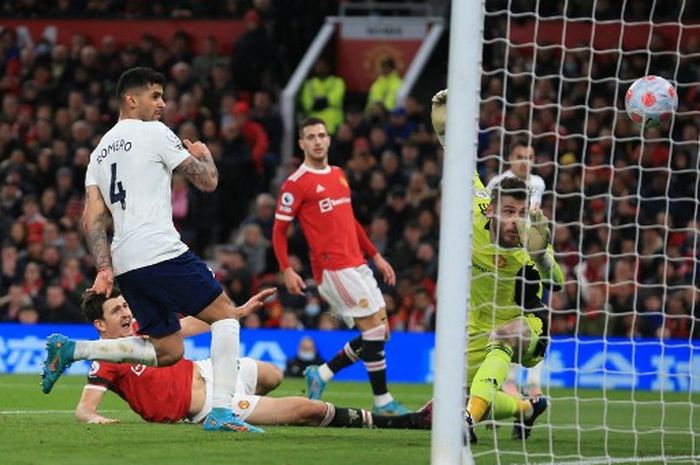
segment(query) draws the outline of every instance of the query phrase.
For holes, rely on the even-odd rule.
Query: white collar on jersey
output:
[[[326,174],[330,173],[331,169],[331,165],[326,165],[326,167],[324,168],[319,169],[313,168],[303,163],[302,168],[306,171],[317,174]]]

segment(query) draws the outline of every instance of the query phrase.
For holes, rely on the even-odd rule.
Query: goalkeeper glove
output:
[[[541,209],[534,209],[529,211],[529,217],[530,221],[528,226],[525,219],[519,219],[516,224],[521,243],[527,250],[533,260],[538,256],[544,253],[551,240],[551,233],[547,223],[547,219]]]
[[[444,137],[446,124],[447,106],[447,88],[438,92],[432,97],[431,118],[433,128],[437,135],[441,145],[444,147]]]
[[[530,210],[529,215],[530,222],[527,225],[525,219],[520,219],[516,223],[521,242],[534,262],[538,270],[543,281],[554,284],[553,290],[559,290],[563,284],[564,280],[562,272],[560,268],[556,263],[552,249],[549,248],[551,240],[551,232],[548,224],[548,220],[540,209]]]

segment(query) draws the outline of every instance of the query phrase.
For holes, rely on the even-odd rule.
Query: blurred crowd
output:
[[[113,85],[122,70],[138,65],[152,66],[167,75],[163,121],[182,138],[204,141],[210,148],[220,171],[220,186],[214,194],[201,193],[175,174],[172,195],[174,221],[184,241],[210,264],[233,300],[243,302],[261,286],[274,285],[280,289],[276,299],[243,322],[246,327],[335,329],[343,326],[320,299],[311,281],[307,245],[297,227],[290,228],[291,265],[310,283],[306,297],[290,295],[283,289],[271,247],[277,173],[290,174],[301,161],[280,162],[282,126],[276,102],[289,68],[277,59],[276,41],[278,2],[232,2],[220,2],[248,26],[229,54],[211,37],[197,54],[188,34],[179,30],[167,44],[145,34],[139,43],[118,44],[108,35],[96,44],[77,34],[68,45],[40,42],[27,47],[11,29],[0,31],[0,235],[2,246],[0,284],[0,321],[41,322],[78,322],[80,294],[91,285],[95,270],[83,240],[81,226],[85,171],[92,148],[118,117]],[[689,338],[699,336],[698,263],[698,148],[700,121],[698,90],[700,41],[697,36],[681,43],[678,54],[614,51],[595,53],[583,48],[565,50],[560,47],[516,47],[494,39],[506,37],[506,13],[496,8],[488,12],[483,67],[478,170],[483,182],[507,168],[503,162],[512,136],[526,136],[536,150],[534,172],[546,181],[543,209],[553,225],[554,248],[568,280],[563,292],[547,296],[552,310],[551,333]],[[309,77],[308,86],[327,83],[327,95],[300,95],[299,110],[304,114],[327,111],[333,131],[330,162],[346,169],[356,215],[377,248],[397,270],[397,286],[383,289],[392,331],[430,331],[434,329],[442,162],[443,152],[429,125],[429,103],[410,96],[400,106],[383,98],[361,105],[344,99],[328,56]],[[643,137],[620,107],[627,84],[646,73],[676,78],[680,105],[671,128],[647,129]],[[211,14],[212,2],[85,2],[86,12],[115,8],[127,17],[157,15],[166,7],[166,16]],[[395,69],[378,70],[377,83],[385,76],[387,90],[396,88]],[[653,50],[677,49],[660,35],[650,39]],[[44,2],[3,2],[4,14],[12,7]],[[76,2],[51,2],[51,8],[72,8]],[[318,19],[309,12],[307,24]]]

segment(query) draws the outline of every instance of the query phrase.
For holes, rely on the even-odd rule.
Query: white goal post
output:
[[[525,464],[700,463],[700,126],[700,13],[694,0],[462,0],[452,2],[448,75],[449,101],[443,174],[432,449],[432,463]],[[524,396],[539,390],[550,400],[548,410],[538,419],[528,442],[511,439],[512,419],[477,427],[478,445],[463,449],[460,417],[464,407],[464,359],[466,311],[470,282],[472,170],[485,182],[509,168],[510,143],[522,141],[535,152],[529,169],[545,183],[541,206],[551,226],[555,253],[566,279],[562,291],[543,293],[549,314],[545,317],[549,346],[540,381],[517,372],[512,386]],[[624,94],[631,83],[644,75],[660,75],[674,85],[680,102],[671,120],[658,127],[639,128],[625,113]]]

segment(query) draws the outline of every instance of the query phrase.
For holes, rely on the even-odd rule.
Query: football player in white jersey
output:
[[[524,138],[518,138],[510,143],[507,159],[510,169],[502,173],[491,178],[487,185],[487,189],[491,190],[500,183],[503,178],[515,176],[523,180],[529,189],[530,209],[536,209],[540,207],[545,189],[545,184],[543,178],[537,175],[531,173],[532,166],[534,162],[535,154],[533,149]]]
[[[201,142],[182,141],[159,120],[165,105],[163,98],[164,76],[149,68],[136,67],[123,72],[117,84],[117,96],[120,102],[119,120],[103,137],[91,156],[86,175],[86,197],[83,221],[88,246],[95,259],[98,272],[92,290],[109,296],[115,279],[134,310],[140,324],[139,336],[119,340],[73,341],[62,335],[50,335],[47,344],[47,355],[42,376],[42,389],[47,394],[70,362],[81,359],[136,363],[151,366],[169,366],[183,358],[184,348],[178,313],[191,315],[212,325],[211,355],[213,370],[212,410],[204,423],[205,430],[230,431],[263,431],[244,422],[233,412],[231,403],[237,379],[236,359],[239,355],[239,318],[260,307],[273,290],[262,291],[241,307],[236,307],[226,295],[208,267],[181,241],[172,221],[171,192],[172,171],[178,170],[198,189],[208,192],[215,190],[218,182],[218,172],[208,148]],[[106,231],[113,225],[111,248]]]

